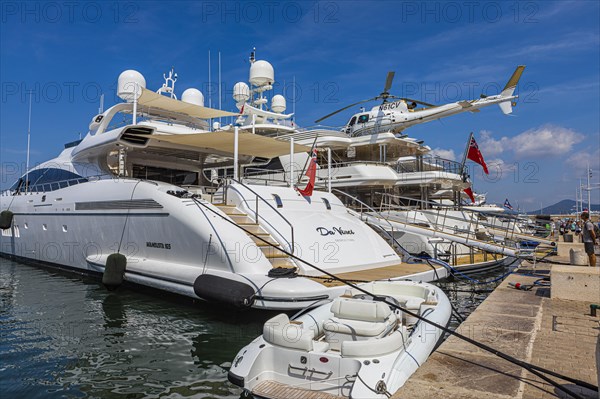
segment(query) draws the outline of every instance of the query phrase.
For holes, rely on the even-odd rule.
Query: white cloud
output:
[[[495,181],[512,176],[515,170],[516,166],[513,162],[512,164],[507,163],[502,159],[497,158],[493,159],[485,160],[490,174],[486,177],[490,181]]]
[[[553,156],[565,154],[571,151],[574,145],[582,141],[584,136],[570,129],[558,126],[550,125],[545,125],[535,129],[531,129],[516,136],[511,139],[512,149],[517,157],[530,156]]]
[[[509,151],[513,152],[516,158],[558,156],[571,152],[574,145],[580,142],[584,139],[583,135],[572,130],[564,127],[547,124],[534,129],[530,129],[513,137],[508,137],[504,136],[499,139],[495,139],[489,131],[481,131],[480,136],[480,147],[484,156],[495,156]]]
[[[480,131],[480,139],[478,139],[478,144],[482,153],[485,156],[495,156],[500,154],[504,152],[507,145],[509,139],[507,137],[503,137],[499,140],[495,140],[492,136],[491,132],[486,130]]]
[[[446,150],[448,149],[434,148],[436,149],[431,150],[430,154],[433,156],[439,157],[445,159],[452,160],[456,160],[456,155],[453,149]]]
[[[585,173],[588,166],[592,169],[594,175],[598,176],[600,172],[600,149],[596,149],[595,151],[580,151],[575,153],[569,157],[566,161],[567,164],[573,167],[576,171]]]

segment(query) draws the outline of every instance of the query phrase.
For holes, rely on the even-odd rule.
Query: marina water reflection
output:
[[[239,398],[241,391],[227,381],[226,370],[239,349],[262,332],[262,323],[274,314],[262,311],[236,312],[202,303],[193,304],[160,294],[129,289],[124,287],[110,293],[96,280],[27,265],[0,258],[0,391],[8,397],[48,398],[61,397],[117,397],[140,398],[168,397]],[[469,312],[486,296],[481,294],[449,294],[461,312]],[[445,288],[470,288],[467,283],[444,283]]]

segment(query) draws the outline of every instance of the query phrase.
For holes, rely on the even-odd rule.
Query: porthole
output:
[[[321,198],[325,205],[327,209],[327,210],[331,210],[331,205],[328,199],[324,198]]]
[[[47,225],[46,224],[42,224],[42,229],[45,231],[47,231]]]
[[[62,228],[63,232],[67,232],[68,230],[67,225],[62,225]]]

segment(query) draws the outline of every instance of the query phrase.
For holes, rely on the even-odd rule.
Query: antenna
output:
[[[208,50],[208,87],[209,107],[212,108],[212,92],[211,73],[211,57],[210,50]]]
[[[250,54],[250,63],[254,63],[255,61],[255,55],[256,49],[254,46],[253,49],[251,53]]]
[[[212,108],[212,94],[211,73],[211,59],[210,48],[208,51],[208,98],[209,108]],[[209,121],[209,131],[212,131],[212,118],[210,118]]]
[[[221,53],[219,50],[218,55],[218,76],[219,86],[218,90],[219,102],[219,107],[220,111],[222,109],[222,105],[221,80]],[[219,123],[221,123],[221,117],[219,117]]]
[[[295,120],[296,108],[296,89],[295,78],[295,74],[293,77],[293,90],[292,107],[293,117],[292,115],[292,120]]]
[[[30,142],[31,124],[32,102],[32,90],[29,90],[29,106],[28,123],[27,142],[26,165],[26,174],[25,189],[25,193],[28,193],[29,185],[29,174],[30,152]]]
[[[173,99],[177,99],[174,89],[175,83],[177,79],[177,74],[174,70],[174,67],[172,67],[168,74],[169,75],[163,74],[163,77],[165,81],[162,86],[157,92],[159,94],[167,93]]]
[[[98,113],[101,114],[104,112],[104,94],[101,94],[100,99],[100,103]]]

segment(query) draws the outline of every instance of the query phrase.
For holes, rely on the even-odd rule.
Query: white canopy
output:
[[[202,119],[207,119],[228,116],[235,116],[239,114],[196,105],[173,99],[144,88],[142,88],[142,93],[138,100],[139,106],[144,106],[161,109],[172,112],[179,113]]]
[[[221,131],[219,132],[213,132],[189,134],[159,135],[152,135],[150,139],[155,140],[204,149],[210,149],[233,154],[234,150],[234,132],[228,131]],[[240,131],[238,141],[239,144],[238,149],[239,154],[258,157],[270,158],[290,154],[290,142],[246,132]],[[294,145],[294,153],[306,152],[310,152],[310,147],[299,145]]]

